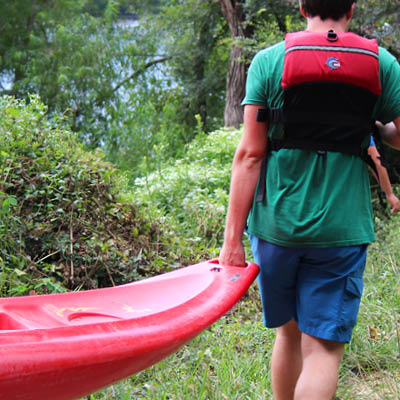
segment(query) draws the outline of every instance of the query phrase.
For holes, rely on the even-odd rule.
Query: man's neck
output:
[[[307,17],[307,31],[314,32],[327,32],[332,29],[336,32],[345,32],[349,30],[350,20],[345,17],[337,21],[330,19],[321,20],[321,17],[313,17],[311,18]]]

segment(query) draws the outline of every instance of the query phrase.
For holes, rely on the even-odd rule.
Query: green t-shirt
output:
[[[327,247],[357,245],[368,243],[375,240],[368,171],[366,165],[359,157],[330,151],[322,157],[315,152],[297,149],[280,149],[282,150],[269,152],[266,181],[266,198],[264,203],[254,201],[248,220],[248,232],[274,244],[291,247]],[[281,87],[285,45],[281,42],[258,53],[253,60],[249,69],[246,86],[246,96],[241,104],[252,104],[271,107],[281,107],[283,103],[283,94]],[[390,122],[400,115],[400,67],[395,58],[383,48],[379,48],[380,76],[382,91],[374,110],[374,118],[384,123]],[[282,138],[283,129],[274,124],[269,130],[268,135],[274,138]]]

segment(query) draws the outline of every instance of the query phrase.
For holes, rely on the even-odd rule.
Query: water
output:
[[[4,91],[10,91],[12,88],[13,87],[14,75],[11,71],[7,71],[0,73],[0,80],[1,90]]]

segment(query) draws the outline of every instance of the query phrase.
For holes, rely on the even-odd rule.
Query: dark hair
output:
[[[328,19],[332,19],[336,21],[342,18],[350,9],[352,5],[357,0],[301,0],[301,4],[303,9],[308,16],[312,17],[319,16],[323,20]]]

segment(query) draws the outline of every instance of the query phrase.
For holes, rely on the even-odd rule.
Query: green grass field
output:
[[[259,400],[272,399],[269,371],[269,362],[275,331],[265,329],[262,323],[261,308],[255,283],[247,294],[233,310],[179,351],[162,362],[132,377],[89,397],[90,400],[128,399],[175,400],[203,399],[212,400]],[[400,250],[397,243],[399,231],[399,217],[394,217],[391,223],[380,232],[378,241],[370,246],[365,278],[364,295],[357,325],[351,342],[347,348],[340,371],[340,380],[336,400],[400,399]]]

